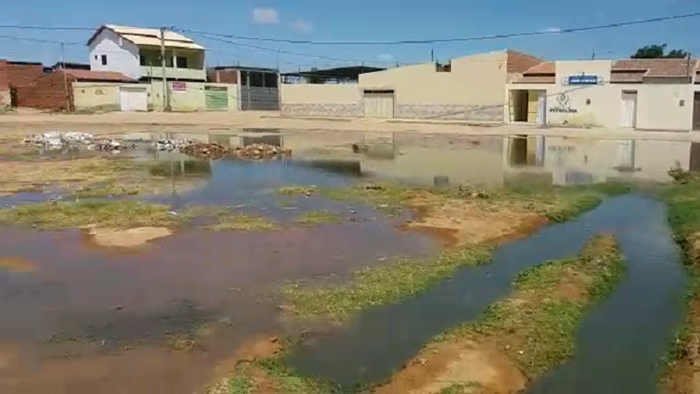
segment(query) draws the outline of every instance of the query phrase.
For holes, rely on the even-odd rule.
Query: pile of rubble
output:
[[[262,159],[277,158],[283,156],[291,156],[291,149],[283,149],[278,146],[262,143],[255,143],[242,147],[238,147],[233,150],[234,154],[238,157],[241,158],[257,160]]]
[[[272,159],[291,155],[291,150],[287,149],[283,149],[277,146],[268,144],[260,143],[251,144],[243,147],[239,147],[231,148],[218,143],[207,143],[194,141],[177,148],[180,152],[199,159],[218,159],[226,156],[252,160]]]
[[[201,142],[196,140],[184,139],[163,139],[158,141],[154,144],[157,150],[162,151],[167,151],[182,150],[187,147],[194,144],[200,144]]]
[[[194,142],[181,148],[180,151],[185,154],[200,159],[217,159],[232,154],[232,149],[217,143]]]
[[[63,132],[53,131],[40,134],[36,134],[30,135],[24,138],[23,143],[37,146],[48,147],[58,147],[68,145],[76,145],[78,144],[87,145],[91,144],[94,138],[92,134],[79,132]]]
[[[134,143],[127,143],[127,142],[114,139],[103,139],[93,143],[93,144],[89,146],[89,149],[93,149],[97,151],[110,152],[116,153],[124,149],[135,148],[138,146]]]

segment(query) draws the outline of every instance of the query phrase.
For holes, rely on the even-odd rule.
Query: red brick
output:
[[[69,111],[73,109],[72,85],[74,77],[66,75],[61,71],[56,71],[49,74],[45,74],[34,81],[34,86],[17,87],[18,107],[28,107],[40,109]]]

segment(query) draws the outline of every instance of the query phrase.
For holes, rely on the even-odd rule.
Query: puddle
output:
[[[312,344],[301,344],[290,354],[289,363],[303,373],[336,381],[346,387],[382,381],[398,369],[436,335],[463,322],[475,319],[489,305],[508,294],[514,277],[524,269],[549,260],[560,259],[576,253],[592,235],[602,232],[615,234],[627,259],[628,273],[616,293],[587,316],[577,338],[577,353],[573,361],[536,384],[532,389],[533,393],[571,392],[590,393],[655,392],[655,367],[674,335],[674,328],[682,319],[684,283],[685,278],[667,223],[663,204],[638,195],[629,195],[608,200],[597,209],[584,215],[577,221],[545,228],[528,239],[513,242],[497,249],[490,265],[462,269],[453,279],[443,282],[424,294],[404,300],[399,304],[377,308],[366,312],[345,330],[321,337]]]
[[[288,224],[305,211],[327,209],[352,218],[354,222],[315,226],[285,226],[276,232],[216,232],[188,229],[160,238],[155,237],[137,249],[100,247],[82,231],[40,231],[0,228],[0,256],[23,256],[26,266],[13,259],[0,264],[0,350],[0,392],[43,392],[57,390],[74,393],[168,392],[173,394],[194,392],[210,379],[212,368],[250,338],[283,330],[275,300],[266,295],[285,281],[314,278],[340,278],[361,267],[381,263],[394,257],[435,254],[440,241],[394,228],[396,223],[382,220],[374,209],[326,200],[318,196],[279,196],[276,189],[287,186],[343,187],[356,182],[387,179],[422,185],[467,183],[496,188],[523,180],[565,186],[620,178],[665,183],[669,167],[700,168],[689,142],[575,140],[550,137],[520,138],[381,134],[360,136],[335,133],[298,133],[288,130],[243,130],[232,134],[134,133],[124,136],[140,143],[127,153],[136,159],[162,162],[154,171],[170,179],[170,189],[159,195],[123,197],[169,204],[175,211],[197,205],[226,205]],[[598,372],[604,385],[623,374],[642,376],[658,359],[658,349],[669,341],[671,326],[681,317],[675,301],[684,279],[670,252],[662,206],[638,195],[614,199],[573,223],[546,228],[528,240],[513,242],[499,249],[492,265],[465,270],[424,295],[366,313],[347,330],[318,338],[313,345],[302,345],[291,355],[290,362],[303,371],[349,384],[381,380],[417,352],[429,338],[454,325],[477,316],[488,305],[507,293],[514,275],[529,266],[574,253],[593,234],[604,229],[619,233],[623,250],[629,254],[630,275],[617,294],[586,319],[579,340],[588,350],[541,384],[545,393],[551,385],[564,393],[571,390],[569,376],[594,376],[591,359],[604,357],[626,367],[617,374]],[[261,162],[237,160],[202,161],[174,152],[160,152],[149,147],[152,140],[165,139],[190,139],[234,145],[264,142],[292,149],[292,158]],[[178,352],[166,347],[170,335],[186,335],[212,324],[214,331],[195,352]],[[0,206],[48,200],[50,194],[21,193],[0,198]],[[636,336],[621,335],[627,321],[642,325],[641,315],[654,317]],[[616,346],[599,340],[603,320],[617,326],[609,328]],[[633,296],[649,301],[622,314],[620,305],[635,303]],[[589,392],[606,392],[607,386],[585,386]],[[625,349],[645,349],[632,357]],[[16,272],[30,266],[32,272]],[[644,281],[653,276],[654,286]]]

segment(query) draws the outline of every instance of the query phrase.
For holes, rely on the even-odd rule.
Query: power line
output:
[[[22,41],[41,43],[57,44],[72,45],[84,45],[84,43],[70,42],[63,42],[54,40],[42,39],[38,39],[25,37],[21,37],[8,35],[0,35],[0,39],[6,39]]]
[[[39,26],[17,25],[0,25],[0,29],[13,29],[36,30],[49,30],[53,31],[58,30],[70,30],[89,31],[93,31],[97,30],[93,27],[65,27],[43,26]]]
[[[281,39],[233,35],[205,32],[194,30],[173,27],[173,30],[185,33],[205,35],[242,40],[271,42],[293,44],[322,45],[411,45],[474,41],[478,41],[533,36],[572,33],[607,29],[637,25],[655,23],[673,20],[691,18],[700,16],[700,12],[693,13],[619,22],[599,25],[569,28],[556,31],[535,31],[467,37],[409,40],[383,41],[322,41]]]
[[[262,47],[255,45],[245,44],[216,37],[208,36],[208,33],[189,32],[189,33],[200,37],[233,45],[281,54],[321,59],[339,62],[360,63],[375,63],[396,64],[395,61],[366,60],[356,59],[339,58],[320,55],[314,55],[277,49],[274,48]]]

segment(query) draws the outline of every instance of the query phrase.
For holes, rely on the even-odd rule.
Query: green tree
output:
[[[650,45],[647,45],[641,48],[637,49],[636,53],[631,56],[631,58],[638,59],[663,58],[684,58],[688,56],[687,52],[680,49],[674,49],[666,53],[667,44],[654,44]]]

